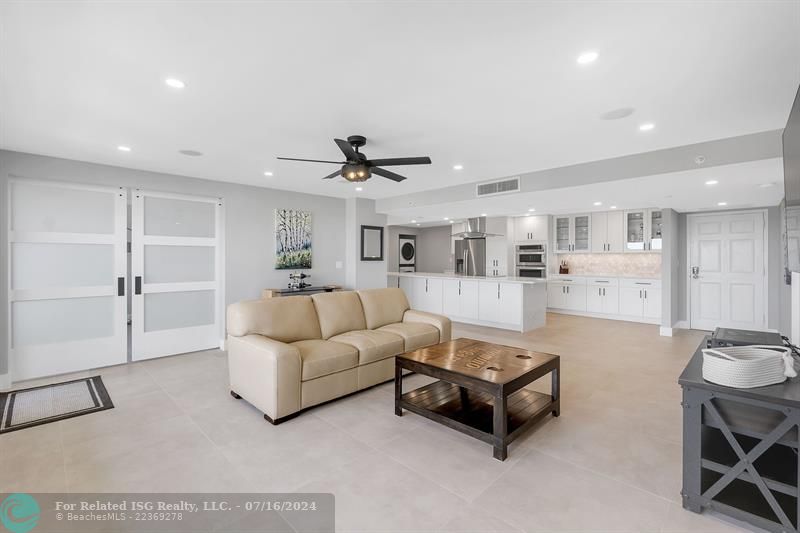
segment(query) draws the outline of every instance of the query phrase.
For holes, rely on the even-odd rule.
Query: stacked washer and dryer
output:
[[[399,237],[399,252],[398,256],[399,260],[399,272],[416,272],[416,236],[400,234]]]

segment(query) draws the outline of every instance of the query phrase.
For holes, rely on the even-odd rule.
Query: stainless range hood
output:
[[[503,235],[486,233],[486,217],[476,217],[474,218],[468,218],[466,221],[465,231],[453,234],[452,237],[467,239],[476,239]]]

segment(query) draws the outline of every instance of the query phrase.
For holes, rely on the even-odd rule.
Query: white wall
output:
[[[345,284],[345,264],[349,259],[345,254],[345,200],[335,198],[211,181],[185,177],[0,150],[0,270],[0,300],[8,302],[7,287],[7,184],[9,176],[139,188],[223,198],[225,205],[226,231],[226,303],[260,297],[260,290],[266,287],[284,287],[288,282],[289,271],[274,270],[274,208],[296,208],[312,211],[312,258],[311,281],[315,284]],[[0,374],[7,373],[7,306],[0,307]],[[336,269],[337,261],[342,263],[342,268]]]

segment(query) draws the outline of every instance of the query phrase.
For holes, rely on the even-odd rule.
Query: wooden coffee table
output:
[[[559,388],[560,359],[558,355],[535,352],[464,338],[399,355],[395,359],[395,415],[402,416],[403,408],[493,445],[495,459],[506,460],[507,446],[533,424],[550,413],[557,417],[560,413]],[[406,393],[402,391],[402,369],[438,378],[438,381]],[[551,372],[552,394],[548,395],[522,388]]]

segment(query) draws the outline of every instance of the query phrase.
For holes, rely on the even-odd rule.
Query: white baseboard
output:
[[[11,378],[10,374],[0,374],[0,391],[3,391],[11,388]]]
[[[219,348],[221,351],[225,351],[226,340],[224,338],[219,340]]]
[[[664,336],[671,337],[673,336],[673,328],[671,327],[667,327],[661,326],[660,329],[660,336]]]
[[[564,314],[578,316],[593,318],[640,323],[656,325],[660,325],[660,319],[657,318],[653,319],[641,317],[634,317],[623,315],[617,315],[597,313],[570,310],[553,308],[547,308],[547,312],[550,313]]]

